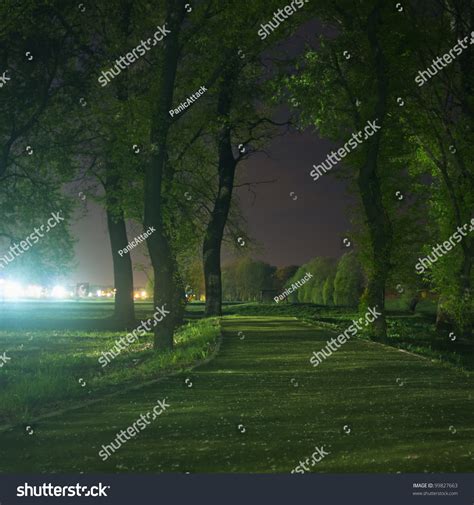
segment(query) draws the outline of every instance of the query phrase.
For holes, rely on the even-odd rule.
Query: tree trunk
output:
[[[220,132],[218,143],[218,150],[219,154],[218,169],[219,186],[211,216],[206,231],[203,243],[203,267],[205,280],[206,300],[205,315],[210,316],[220,316],[222,312],[221,250],[222,241],[231,203],[236,165],[232,150],[231,133],[228,122],[232,101],[232,85],[234,81],[234,66],[230,65],[223,78],[221,84],[218,102],[218,117],[223,119],[224,125]]]
[[[130,253],[119,254],[118,251],[124,249],[128,243],[124,211],[121,201],[124,190],[118,167],[109,162],[106,166],[104,189],[106,194],[106,211],[109,235],[112,253],[114,277],[115,296],[114,315],[115,320],[125,327],[133,327],[135,323],[135,317],[133,293],[133,271]],[[123,13],[121,23],[123,42],[126,43],[130,30],[130,21],[132,2],[125,0],[122,4]],[[115,83],[117,99],[125,103],[128,99],[128,69],[122,78]]]
[[[462,244],[463,258],[460,274],[460,289],[459,298],[462,310],[460,331],[465,338],[471,339],[473,334],[474,316],[472,309],[472,294],[471,281],[474,259],[474,240],[469,236],[464,239]]]
[[[417,292],[417,294],[413,296],[409,304],[409,308],[410,312],[415,313],[416,309],[417,306],[420,300],[419,294]]]
[[[369,329],[372,338],[383,341],[387,341],[385,306],[385,292],[387,279],[391,265],[390,258],[392,239],[392,231],[389,216],[383,205],[381,182],[378,174],[378,170],[381,138],[381,131],[377,131],[372,137],[368,139],[367,158],[359,173],[358,184],[366,217],[371,243],[373,262],[373,267],[369,273],[368,286],[366,292],[367,307],[376,307],[382,314],[372,324]],[[379,2],[368,18],[368,40],[374,56],[377,85],[377,100],[375,108],[375,119],[382,127],[386,113],[386,105],[388,93],[387,76],[387,70],[382,50],[379,44],[377,33],[377,29],[380,22],[380,12],[383,2]]]
[[[474,329],[474,316],[472,308],[473,300],[471,281],[474,262],[474,239],[469,236],[464,239],[462,244],[463,248],[463,262],[461,268],[461,278],[460,295],[463,302],[463,308],[466,313],[466,322],[463,329],[463,335],[467,338],[472,338]],[[474,119],[474,79],[472,71],[472,67],[474,63],[474,56],[471,51],[464,51],[459,60],[461,71],[461,79],[463,94],[461,101],[461,106],[465,117],[469,118],[471,127],[469,133],[472,139]],[[458,33],[463,32],[466,25],[471,26],[474,21],[474,5],[470,2],[463,2],[459,1],[455,2],[457,15],[456,24]],[[471,194],[474,189],[474,180],[472,168],[464,171],[467,175],[464,180],[469,184],[467,188],[463,186],[463,193],[467,195]],[[469,199],[466,206],[469,210]],[[464,159],[461,163],[464,169]],[[462,158],[459,152],[455,153]]]
[[[438,331],[443,331],[447,328],[451,326],[451,324],[448,312],[445,310],[444,303],[445,299],[443,295],[440,295],[437,305],[436,321],[435,326]]]
[[[172,106],[177,67],[180,55],[179,42],[179,35],[185,12],[183,0],[167,0],[167,26],[172,31],[164,40],[164,52],[163,63],[158,68],[155,106],[152,111],[150,141],[155,148],[150,161],[145,170],[144,221],[147,228],[151,226],[156,230],[147,238],[147,242],[154,274],[154,303],[156,308],[165,305],[170,314],[154,327],[154,349],[172,349],[174,329],[182,322],[184,314],[184,289],[178,273],[177,264],[172,249],[170,236],[163,218],[163,203],[162,188],[164,178],[171,176],[171,171],[165,170],[166,166],[170,117],[168,113]]]
[[[114,312],[114,318],[121,324],[125,326],[133,326],[135,323],[134,302],[133,297],[133,275],[131,258],[129,252],[119,256],[118,251],[124,249],[128,243],[126,228],[123,209],[120,207],[117,195],[121,192],[119,176],[113,173],[113,169],[109,164],[107,168],[105,188],[106,194],[106,211],[109,235],[112,253],[114,277],[114,286],[116,290]]]

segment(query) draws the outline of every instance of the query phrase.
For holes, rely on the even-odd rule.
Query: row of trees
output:
[[[70,216],[78,195],[68,199],[61,190],[67,182],[89,188],[87,195],[103,204],[107,214],[116,289],[116,318],[126,325],[134,324],[132,258],[116,254],[128,244],[127,222],[134,221],[157,230],[146,240],[154,277],[154,303],[166,303],[172,314],[155,328],[155,348],[172,348],[174,328],[183,321],[186,272],[197,253],[202,257],[208,315],[220,315],[222,299],[221,249],[224,242],[236,247],[237,237],[245,237],[242,217],[233,197],[236,175],[243,161],[263,146],[282,126],[272,120],[274,107],[282,102],[293,107],[294,122],[342,144],[369,121],[377,119],[382,128],[346,157],[335,170],[347,179],[357,199],[353,238],[367,281],[361,303],[379,307],[383,314],[372,327],[374,338],[386,339],[385,296],[388,287],[398,283],[416,290],[425,284],[439,294],[439,324],[449,323],[468,335],[473,325],[472,295],[474,240],[472,233],[421,277],[414,272],[417,259],[470,220],[473,206],[473,98],[472,51],[466,50],[450,65],[420,88],[413,81],[418,72],[471,31],[474,10],[469,0],[433,0],[404,6],[402,12],[382,0],[353,3],[347,0],[319,0],[307,4],[262,42],[256,34],[260,24],[268,20],[281,5],[276,0],[243,0],[238,2],[167,0],[156,6],[144,0],[111,0],[105,7],[97,5],[75,10],[58,0],[47,2],[5,0],[0,8],[0,69],[8,69],[13,79],[1,88],[0,148],[1,236],[9,243],[25,237],[51,208]],[[28,258],[37,270],[48,267],[52,274],[70,263],[72,242],[66,227],[51,235]],[[303,54],[284,58],[273,50],[307,19],[315,17],[336,28],[336,35],[311,39]],[[97,83],[98,75],[165,23],[170,32],[165,39],[124,70],[104,88]],[[169,111],[203,85],[209,90],[186,110],[171,118]],[[320,292],[329,298],[330,284]],[[34,147],[31,156],[25,146]]]
[[[366,284],[363,269],[355,254],[351,252],[343,255],[339,260],[328,258],[316,257],[300,267],[290,266],[278,268],[262,261],[254,260],[248,257],[241,258],[224,266],[222,271],[223,299],[230,301],[252,301],[271,300],[277,295],[283,293],[285,289],[303,278],[308,272],[312,274],[311,279],[303,284],[287,297],[288,301],[293,302],[312,303],[322,305],[357,306]]]
[[[68,227],[80,193],[101,203],[107,215],[116,292],[115,316],[122,325],[134,325],[132,257],[116,253],[128,244],[127,223],[133,221],[156,230],[146,241],[154,278],[154,304],[166,304],[172,313],[155,330],[155,348],[172,348],[174,330],[183,320],[185,281],[190,261],[201,250],[205,281],[207,315],[221,313],[222,290],[220,257],[223,240],[237,247],[236,238],[244,235],[238,206],[231,207],[236,172],[242,161],[261,147],[280,127],[272,119],[268,88],[269,71],[261,62],[261,54],[292,32],[302,19],[296,14],[271,42],[257,41],[257,28],[278,6],[276,1],[227,3],[211,0],[190,3],[183,0],[167,0],[156,5],[143,0],[112,0],[106,6],[85,4],[76,10],[58,0],[47,2],[5,0],[0,7],[0,61],[2,70],[7,68],[13,78],[0,91],[3,112],[0,122],[0,187],[2,207],[1,234],[7,245],[27,236],[50,210],[63,209],[66,226],[45,238],[40,248],[28,255],[29,266],[16,261],[14,267],[44,272],[53,277],[71,266],[73,242]],[[131,65],[127,65],[105,88],[98,83],[99,75],[165,24],[170,34]],[[193,105],[172,118],[168,112],[202,86],[209,90]],[[63,188],[73,188],[67,196]]]
[[[415,81],[419,71],[428,68],[434,59],[450,51],[459,40],[470,41],[474,7],[470,0],[446,0],[404,3],[401,9],[386,1],[351,2],[327,0],[312,4],[320,17],[337,29],[337,36],[321,37],[319,48],[308,50],[298,63],[298,71],[285,79],[281,89],[281,96],[289,96],[302,126],[316,127],[323,135],[343,144],[369,121],[377,120],[381,129],[350,153],[335,170],[348,180],[357,201],[354,211],[356,231],[352,238],[366,273],[367,283],[361,302],[369,306],[377,305],[383,312],[372,327],[374,338],[386,340],[385,299],[388,289],[398,284],[416,291],[425,286],[439,294],[438,325],[447,324],[466,336],[472,336],[474,312],[472,292],[474,251],[474,234],[467,234],[459,245],[435,263],[421,276],[414,271],[418,258],[429,254],[433,246],[447,240],[456,230],[470,222],[474,203],[473,136],[474,78],[471,72],[474,55],[469,46],[421,88]]]

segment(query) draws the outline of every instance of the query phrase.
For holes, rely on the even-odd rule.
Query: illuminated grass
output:
[[[175,348],[173,352],[153,352],[153,335],[148,334],[121,352],[107,367],[102,368],[98,361],[100,354],[114,346],[116,340],[124,336],[127,332],[64,330],[13,330],[0,332],[0,349],[5,350],[11,359],[0,371],[0,425],[26,421],[36,416],[78,401],[92,399],[129,385],[147,381],[167,372],[181,369],[203,359],[211,353],[215,346],[220,331],[217,319],[207,319],[182,327],[175,336]]]
[[[0,435],[3,456],[0,460],[0,471],[65,472],[288,472],[318,446],[322,445],[331,452],[312,471],[321,472],[472,472],[474,468],[474,411],[471,406],[474,382],[470,376],[395,349],[361,340],[350,341],[315,369],[309,365],[311,351],[320,349],[331,335],[328,331],[315,329],[292,318],[278,317],[234,317],[223,319],[224,340],[218,356],[208,364],[189,373],[170,377],[157,384],[113,398],[103,403],[40,422],[30,437],[20,428]],[[157,401],[166,397],[170,406],[167,412],[103,463],[97,452]],[[185,378],[192,380],[192,387],[186,387]],[[238,424],[245,426],[245,434],[239,431]],[[350,434],[344,433],[344,426],[350,426]]]

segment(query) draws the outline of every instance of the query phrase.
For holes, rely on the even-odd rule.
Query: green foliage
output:
[[[275,272],[274,276],[275,284],[275,289],[279,291],[283,291],[287,283],[297,272],[299,267],[295,265],[291,265],[293,266],[278,267]]]
[[[2,87],[0,95],[0,200],[0,257],[13,245],[27,237],[48,220],[51,213],[61,211],[65,220],[4,269],[5,275],[28,279],[28,281],[50,283],[67,273],[73,265],[73,242],[69,228],[74,203],[65,197],[64,185],[72,180],[76,164],[70,149],[74,136],[78,134],[77,123],[72,119],[71,106],[71,87],[79,74],[72,57],[75,47],[73,38],[65,35],[65,29],[60,20],[70,9],[56,0],[39,7],[34,1],[20,4],[8,0],[0,6],[0,59],[2,66],[0,73],[7,71],[11,80]]]
[[[335,274],[334,272],[329,275],[328,276],[324,282],[322,296],[323,294],[323,304],[329,306],[334,305],[334,286]]]
[[[248,257],[244,257],[236,261],[227,265],[223,269],[222,281],[223,295],[224,300],[256,301],[261,299],[261,290],[274,289],[274,275],[277,268],[262,261],[252,259]]]
[[[302,280],[307,273],[311,273],[313,277],[300,286],[295,288],[294,295],[290,300],[298,300],[299,302],[320,304],[324,304],[323,287],[328,276],[333,275],[335,268],[335,260],[328,258],[316,257],[299,268],[291,279],[286,283],[286,288],[297,282]]]
[[[294,283],[301,280],[308,272],[314,276],[298,288],[289,296],[289,300],[294,302],[311,303],[328,306],[337,305],[357,306],[358,302],[363,290],[364,280],[361,266],[353,253],[346,253],[339,261],[329,258],[317,257],[300,267],[292,278],[286,283],[286,287],[290,287]]]
[[[355,254],[352,252],[343,255],[339,261],[334,281],[334,302],[336,305],[349,306],[357,306],[361,295],[363,291],[364,279],[361,267]]]

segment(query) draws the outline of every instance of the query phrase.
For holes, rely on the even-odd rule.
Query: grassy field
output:
[[[165,373],[187,367],[211,354],[215,347],[220,331],[218,320],[213,319],[202,320],[182,327],[176,336],[176,347],[174,352],[153,353],[153,338],[151,333],[121,352],[105,369],[98,362],[99,355],[114,346],[116,340],[126,335],[125,331],[117,331],[109,318],[114,310],[110,302],[103,303],[45,302],[41,303],[24,303],[4,305],[0,338],[0,353],[5,352],[10,359],[0,370],[0,426],[15,423],[25,423],[39,415],[80,401],[93,399],[131,385],[153,379]],[[137,304],[137,316],[146,320],[153,311],[151,304]]]
[[[472,407],[473,377],[459,370],[389,347],[359,339],[350,341],[315,369],[308,363],[312,352],[319,350],[334,333],[328,327],[318,328],[289,316],[250,316],[232,315],[222,320],[223,341],[219,353],[208,364],[132,391],[123,386],[131,382],[139,383],[151,376],[125,364],[148,349],[138,349],[124,358],[110,384],[95,382],[92,370],[85,388],[77,384],[77,376],[96,360],[97,352],[114,339],[115,333],[81,329],[55,333],[51,330],[7,329],[0,333],[0,352],[6,343],[24,347],[11,352],[12,360],[0,370],[0,377],[12,385],[2,389],[1,406],[8,400],[8,388],[19,381],[22,373],[31,373],[18,395],[34,391],[39,369],[45,378],[43,404],[22,413],[22,423],[0,434],[0,472],[288,472],[321,446],[330,454],[309,471],[323,472],[472,472],[474,468],[474,411]],[[78,387],[66,403],[92,397],[105,397],[101,402],[34,422],[30,421],[36,411],[63,407],[65,398],[49,401],[47,379],[51,370],[60,370],[58,378],[70,377],[70,385],[52,391],[60,392]],[[165,397],[170,407],[152,423],[103,462],[97,452]],[[208,355],[216,336],[217,323],[204,320],[184,331],[192,332],[182,342],[195,342],[197,354]],[[61,318],[49,319],[43,307],[41,317],[54,327]],[[188,354],[183,363],[169,363],[169,370],[186,367]],[[78,317],[75,325],[93,324],[85,317]],[[107,391],[121,389],[124,393],[106,398]],[[29,326],[31,320],[25,320],[19,326]],[[151,308],[142,306],[144,317]],[[193,305],[196,317],[201,310]],[[232,311],[245,310],[234,305]],[[52,364],[47,356],[55,356]],[[100,309],[97,305],[98,326]]]

